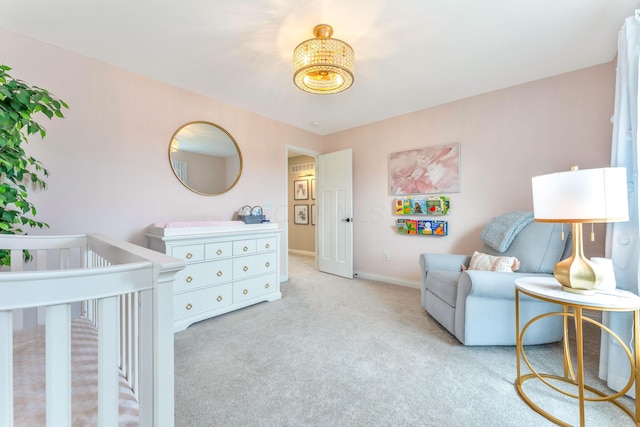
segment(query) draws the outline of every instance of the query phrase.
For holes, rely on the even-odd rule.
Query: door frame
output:
[[[323,153],[317,151],[286,144],[285,147],[284,158],[285,162],[284,187],[285,191],[284,193],[285,197],[284,210],[285,212],[283,240],[284,239],[283,245],[284,249],[283,269],[280,280],[285,281],[289,279],[289,256],[288,252],[289,246],[288,242],[289,228],[289,169],[288,160],[290,152],[294,152],[302,155],[306,155],[314,158],[314,162],[316,162],[316,157]],[[318,240],[317,226],[315,229],[315,253],[317,254]],[[317,267],[317,255],[315,259],[316,269]]]

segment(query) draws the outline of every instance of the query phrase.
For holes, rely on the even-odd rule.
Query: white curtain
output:
[[[638,213],[638,76],[640,49],[640,10],[636,10],[635,16],[627,18],[619,34],[616,79],[616,91],[613,127],[611,166],[622,166],[627,167],[629,207],[629,221],[607,225],[606,256],[612,259],[618,288],[638,294],[640,237]],[[630,365],[626,355],[618,343],[607,334],[603,332],[601,342],[600,377],[605,380],[610,388],[620,391],[626,384],[630,375]],[[602,320],[632,349],[632,330],[633,320],[630,313],[605,313]],[[633,390],[628,393],[634,397]]]

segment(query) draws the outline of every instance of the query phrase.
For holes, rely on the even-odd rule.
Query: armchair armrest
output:
[[[430,270],[461,271],[461,265],[463,264],[467,265],[469,262],[471,257],[467,255],[447,254],[424,253],[420,255],[419,261],[423,278],[425,273]]]
[[[459,278],[458,287],[457,300],[466,299],[468,295],[498,299],[504,299],[515,300],[515,280],[520,277],[541,276],[553,276],[550,274],[545,274],[498,272],[474,270],[468,270],[461,273]]]

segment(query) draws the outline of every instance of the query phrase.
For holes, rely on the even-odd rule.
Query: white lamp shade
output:
[[[620,167],[605,168],[568,171],[532,177],[533,207],[535,220],[545,222],[590,223],[628,221],[627,181],[626,168]]]

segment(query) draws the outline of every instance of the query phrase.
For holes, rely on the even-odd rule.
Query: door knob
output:
[[[349,222],[348,223],[353,221],[353,219],[351,218],[345,218],[343,221]]]

